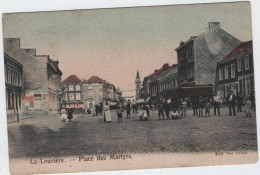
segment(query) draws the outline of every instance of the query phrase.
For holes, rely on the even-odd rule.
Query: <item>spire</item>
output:
[[[137,70],[136,78],[135,82],[137,83],[141,82],[140,79],[139,71]]]

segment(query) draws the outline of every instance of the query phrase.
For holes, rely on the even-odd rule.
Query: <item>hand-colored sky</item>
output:
[[[11,37],[13,38],[20,37],[22,48],[36,48],[39,55],[45,54],[49,54],[52,59],[60,61],[60,68],[63,73],[62,80],[75,73],[79,78],[88,78],[93,75],[97,75],[118,87],[122,90],[135,89],[134,83],[137,69],[139,70],[141,78],[150,74],[156,69],[160,68],[165,63],[177,63],[175,48],[179,45],[180,41],[189,39],[190,36],[197,35],[207,29],[208,22],[213,21],[221,22],[221,27],[229,33],[242,41],[251,40],[251,19],[250,4],[246,2],[241,2],[237,3],[202,4],[192,5],[163,6],[153,7],[147,7],[127,8],[87,10],[49,12],[6,14],[3,16],[3,34],[5,38]]]

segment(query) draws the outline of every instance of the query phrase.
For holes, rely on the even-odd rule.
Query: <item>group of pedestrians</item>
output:
[[[159,120],[165,120],[186,118],[187,114],[186,114],[188,103],[185,98],[179,99],[176,98],[176,100],[168,100],[160,101],[157,106]],[[219,115],[220,117],[221,113],[222,100],[219,95],[215,94],[212,98],[204,98],[201,96],[198,98],[191,98],[191,105],[193,112],[193,116],[204,117],[209,117],[212,105],[214,109],[214,116]],[[231,90],[229,94],[226,99],[228,107],[230,116],[235,116],[237,112],[243,112],[242,108],[243,104],[244,106],[245,117],[251,117],[253,111],[255,111],[255,95],[253,90],[250,95],[251,96],[247,96],[244,101],[242,93],[238,93],[237,97]],[[137,104],[133,101],[128,100],[126,105],[118,104],[116,110],[117,111],[118,123],[123,122],[123,116],[124,108],[126,111],[126,119],[130,119],[131,110],[132,112],[137,114],[140,120],[148,120],[150,114],[149,109],[150,111],[150,107],[147,103]],[[93,106],[94,116],[100,115],[104,114],[104,122],[111,123],[111,110],[108,102],[105,102],[105,104],[101,103]],[[61,109],[61,117],[63,123],[69,118],[70,123],[73,118],[73,112],[71,108],[67,110],[67,113],[65,109]],[[237,110],[235,109],[237,105]]]

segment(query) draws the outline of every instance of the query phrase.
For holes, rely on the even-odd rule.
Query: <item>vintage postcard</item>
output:
[[[221,3],[102,9],[19,13],[2,13],[3,25],[3,34],[6,107],[10,168],[10,172],[15,175],[122,170],[224,165],[243,164],[253,164],[258,161],[253,50],[250,2],[235,2],[231,3]]]

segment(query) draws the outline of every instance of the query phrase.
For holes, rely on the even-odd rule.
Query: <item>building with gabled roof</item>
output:
[[[232,91],[236,94],[241,93],[241,95],[245,97],[249,95],[254,89],[254,74],[253,55],[253,51],[252,40],[249,41],[243,42],[242,42],[221,59],[222,60],[218,62],[216,70],[217,75],[216,78],[216,88],[220,94],[221,98],[225,98],[229,96],[230,91]]]
[[[82,112],[84,109],[83,101],[82,88],[82,82],[77,75],[71,75],[68,77],[63,81],[62,80],[62,84],[64,88],[64,98],[63,96],[64,104],[65,108],[67,109],[71,108],[74,109],[74,112]]]
[[[185,42],[181,41],[179,46],[175,49],[177,53],[178,63],[179,86],[204,85],[215,84],[216,74],[216,70],[217,62],[226,55],[235,47],[240,44],[240,41],[222,29],[219,22],[209,22],[209,25],[207,29],[199,35],[190,37],[190,39]]]

